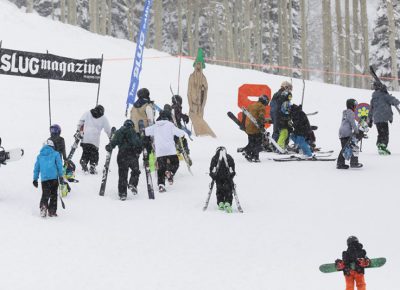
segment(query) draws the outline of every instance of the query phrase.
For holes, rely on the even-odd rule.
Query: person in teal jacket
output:
[[[48,139],[40,151],[40,153],[37,157],[36,162],[34,167],[33,178],[33,183],[34,187],[38,188],[38,180],[40,175],[41,179],[42,189],[42,196],[40,202],[40,213],[42,217],[46,217],[48,210],[48,217],[57,217],[57,193],[59,182],[62,184],[64,183],[63,178],[63,170],[61,158],[60,154],[54,148],[54,144],[52,140]]]

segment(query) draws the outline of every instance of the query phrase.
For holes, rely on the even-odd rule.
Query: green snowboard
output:
[[[331,263],[327,264],[324,264],[319,267],[319,270],[324,273],[329,273],[341,271],[343,270],[337,270],[336,267],[335,263]],[[386,262],[386,258],[372,258],[374,259],[370,259],[370,265],[367,267],[365,268],[375,268],[383,266]],[[355,266],[353,262],[350,268],[355,269]]]

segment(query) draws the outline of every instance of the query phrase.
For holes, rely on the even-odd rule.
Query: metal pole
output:
[[[102,67],[100,75],[100,80],[98,84],[98,89],[97,93],[96,106],[98,105],[99,99],[100,88],[101,80],[101,76],[103,69],[103,55],[102,53],[101,60],[101,67]]]
[[[302,79],[303,83],[302,98],[301,102],[301,106],[303,106],[304,98],[305,86],[305,82],[304,78]]]
[[[48,127],[50,127],[52,123],[51,120],[51,97],[50,84],[50,80],[48,77],[48,102],[49,116],[49,120],[50,126]],[[47,49],[47,55],[49,54]]]
[[[177,93],[179,96],[180,82],[180,75],[181,69],[182,53],[182,42],[181,40],[180,48],[179,63],[178,78],[178,84]]]

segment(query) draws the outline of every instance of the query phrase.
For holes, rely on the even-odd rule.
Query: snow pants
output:
[[[117,157],[118,171],[119,175],[118,186],[118,192],[120,197],[127,195],[128,177],[129,170],[130,168],[131,172],[129,180],[129,184],[137,187],[141,171],[139,169],[139,162],[138,160],[139,156],[135,152],[126,150],[119,150]]]
[[[232,205],[233,195],[233,184],[231,179],[218,179],[214,182],[216,182],[216,191],[217,203],[218,205],[221,201],[222,202],[226,203],[227,202],[231,205]]]
[[[170,155],[168,156],[158,157],[157,160],[157,164],[158,168],[157,172],[158,180],[158,185],[163,184],[161,185],[165,185],[165,175],[166,171],[170,171],[174,176],[177,171],[179,167],[179,159],[177,155]]]
[[[92,165],[97,166],[99,159],[99,150],[95,145],[87,143],[82,143],[81,146],[83,150],[82,156],[80,160],[81,165],[82,163],[87,165],[89,162],[91,166]]]
[[[288,138],[289,134],[288,129],[286,128],[284,128],[280,130],[279,137],[277,142],[279,146],[283,149],[287,148],[286,147],[286,142]]]
[[[337,159],[337,165],[344,165],[345,163],[345,159],[343,155],[343,152],[348,142],[350,142],[350,138],[352,137],[348,137],[344,138],[340,138],[342,148]],[[358,162],[358,157],[352,155],[350,159],[350,164],[357,164]]]
[[[277,142],[279,138],[280,128],[279,129],[279,124],[276,112],[272,113],[272,111],[270,114],[273,125],[273,131],[272,138]]]
[[[59,184],[57,179],[52,179],[54,180],[49,180],[41,182],[42,186],[42,196],[40,202],[40,208],[45,207],[48,209],[49,214],[53,214],[56,213],[57,209],[57,198],[58,198],[57,194],[58,186]]]
[[[345,275],[346,286],[346,290],[354,290],[354,284],[356,284],[357,290],[366,290],[366,284],[364,278],[364,274],[360,273],[355,272],[357,271],[351,270],[349,275]]]
[[[377,144],[385,144],[387,147],[389,140],[389,129],[388,122],[383,122],[379,123],[376,123],[377,131],[378,131]]]
[[[290,138],[291,138],[294,143],[299,146],[299,147],[302,151],[304,155],[306,155],[310,157],[312,156],[312,152],[309,144],[306,142],[305,137],[298,135],[294,135],[292,134]]]
[[[248,144],[245,148],[246,153],[249,157],[259,159],[259,152],[262,151],[263,134],[259,133],[260,134],[249,134],[248,137]]]

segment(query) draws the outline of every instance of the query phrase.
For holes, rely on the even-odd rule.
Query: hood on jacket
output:
[[[150,100],[145,98],[140,98],[134,103],[134,107],[137,108],[139,108],[146,104],[150,103]]]
[[[48,145],[44,145],[40,151],[40,155],[43,156],[48,156],[54,152],[55,151],[52,147]]]
[[[104,114],[104,107],[101,105],[97,105],[95,108],[90,110],[91,113],[94,118],[97,119],[103,116]]]

